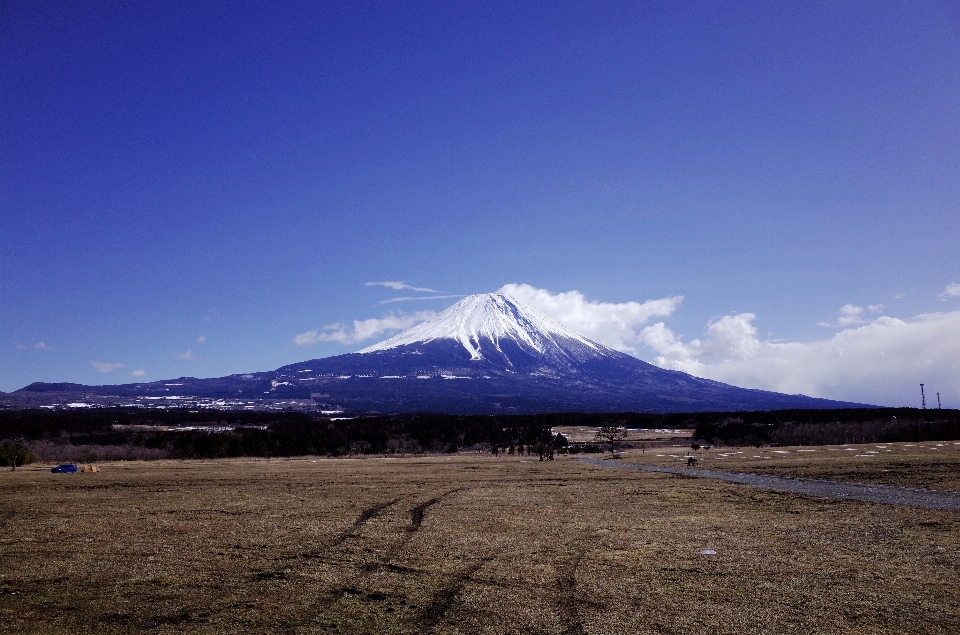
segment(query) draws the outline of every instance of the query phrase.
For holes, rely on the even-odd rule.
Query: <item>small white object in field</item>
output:
[[[715,550],[711,549],[707,549],[700,551],[701,555],[716,555],[717,553]]]

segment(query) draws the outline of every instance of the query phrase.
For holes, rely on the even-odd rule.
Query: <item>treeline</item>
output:
[[[755,413],[731,413],[720,419],[699,422],[694,431],[694,442],[702,444],[720,444],[732,446],[791,445],[836,445],[850,443],[879,443],[960,440],[960,410],[871,409],[844,411],[777,411],[759,416]],[[797,416],[782,416],[788,412]],[[812,416],[801,416],[808,413]]]
[[[567,442],[549,431],[556,421],[590,423],[610,419],[610,415],[467,416],[420,414],[366,417],[335,421],[298,412],[210,411],[157,411],[101,409],[85,411],[0,411],[0,438],[23,438],[41,459],[87,461],[127,458],[136,459],[176,458],[275,457],[310,455],[341,456],[351,454],[413,454],[427,452],[457,452],[463,449],[500,453],[526,452],[548,457]],[[189,429],[196,426],[217,427],[221,430]]]
[[[314,420],[312,416],[303,412],[239,411],[226,411],[211,409],[199,409],[195,410],[179,409],[152,410],[129,408],[94,408],[88,409],[54,410],[0,410],[0,439],[18,435],[31,439],[38,439],[69,435],[100,433],[110,430],[114,425],[179,426],[258,426],[292,422],[308,422]]]
[[[85,461],[127,459],[248,457],[279,457],[315,455],[452,453],[465,450],[494,453],[533,453],[548,457],[561,447],[573,451],[599,451],[599,446],[584,445],[568,446],[566,439],[550,430],[560,426],[598,427],[611,425],[632,428],[694,428],[694,442],[731,445],[803,445],[960,439],[960,411],[902,409],[788,410],[761,412],[694,413],[664,415],[629,413],[606,414],[556,413],[536,415],[464,416],[440,414],[412,414],[372,416],[338,420],[302,412],[116,409],[0,411],[0,441],[7,440],[0,455],[0,465],[14,442],[23,444],[42,460]],[[178,429],[200,426],[208,429]]]

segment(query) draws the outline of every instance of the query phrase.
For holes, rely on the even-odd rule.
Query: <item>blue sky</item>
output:
[[[452,303],[450,298],[379,304],[392,297],[468,294],[517,284],[542,300],[577,290],[593,308],[684,296],[672,310],[628,325],[609,342],[647,360],[741,383],[911,405],[919,378],[960,403],[960,331],[953,320],[960,308],[960,249],[960,7],[950,2],[820,2],[402,3],[13,2],[0,5],[0,390],[11,391],[36,380],[110,383],[267,370],[295,361],[357,350],[373,340],[295,342],[297,335],[356,320],[409,320]],[[916,341],[889,334],[910,372],[887,369],[880,392],[834,368],[812,383],[764,383],[756,347],[790,344],[812,347],[844,337],[866,337],[881,317],[923,332]],[[754,345],[730,344],[726,328],[753,331]],[[437,294],[364,284],[384,281],[437,290]],[[789,356],[769,364],[819,366]]]

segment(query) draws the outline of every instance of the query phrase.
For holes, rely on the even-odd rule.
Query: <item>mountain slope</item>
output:
[[[388,412],[432,411],[479,414],[564,411],[614,412],[619,411],[664,412],[763,410],[787,408],[833,408],[860,405],[763,391],[744,389],[659,368],[594,342],[513,298],[499,294],[480,294],[465,298],[430,320],[356,353],[291,364],[273,371],[207,379],[184,378],[150,383],[92,387],[69,386],[78,393],[125,396],[168,396],[174,394],[207,397],[258,399],[312,399],[320,408]],[[29,392],[64,392],[65,384],[33,384],[21,390]]]

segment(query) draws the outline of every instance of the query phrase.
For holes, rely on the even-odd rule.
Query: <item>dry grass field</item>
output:
[[[960,633],[960,514],[781,494],[703,479],[600,468],[567,459],[545,462],[516,457],[426,457],[422,458],[113,463],[98,474],[55,475],[40,466],[0,475],[0,631],[14,633],[709,633]]]
[[[625,453],[625,460],[652,465],[684,466],[688,452],[696,457],[701,467],[737,472],[747,472],[797,478],[813,478],[960,492],[960,442],[942,441],[929,441],[910,443],[883,443],[829,446],[777,447],[713,447],[708,450],[691,451],[689,445],[663,448],[645,452],[631,451]]]
[[[688,429],[626,429],[624,441],[629,442],[669,442],[689,445],[694,430]],[[585,443],[592,443],[596,442],[597,427],[581,426],[558,426],[551,429],[553,432],[563,434],[570,442]]]

